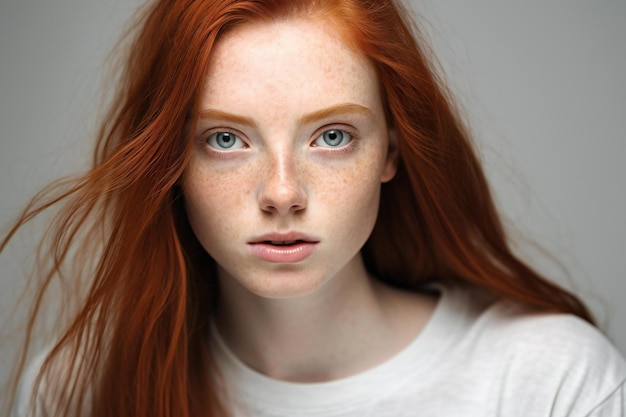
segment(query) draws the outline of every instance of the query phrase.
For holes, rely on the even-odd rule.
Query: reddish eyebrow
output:
[[[199,112],[199,117],[203,119],[208,119],[217,120],[235,123],[243,125],[252,126],[256,126],[255,121],[251,118],[237,115],[229,113],[214,109],[206,109]]]
[[[345,114],[354,114],[354,113],[369,117],[373,116],[373,112],[369,108],[353,103],[346,103],[333,106],[312,112],[301,117],[299,121],[303,124],[306,124],[334,116]]]
[[[369,117],[373,116],[373,112],[368,108],[359,104],[349,103],[343,103],[315,111],[301,116],[299,120],[300,124],[308,124],[323,119],[344,114],[359,114],[363,116]],[[205,119],[219,120],[254,127],[257,123],[251,118],[229,113],[214,109],[205,109],[199,112],[199,117]]]

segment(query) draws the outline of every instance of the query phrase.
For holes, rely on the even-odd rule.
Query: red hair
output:
[[[49,235],[49,269],[43,274],[27,331],[30,338],[43,294],[55,277],[61,277],[63,265],[96,256],[92,269],[85,267],[81,276],[88,284],[79,308],[50,352],[40,374],[40,382],[53,377],[61,380],[48,394],[51,415],[67,415],[74,407],[87,406],[92,416],[210,416],[226,414],[220,403],[215,367],[206,351],[207,327],[217,295],[213,262],[196,240],[187,223],[178,182],[189,158],[189,132],[215,42],[228,30],[251,21],[267,21],[297,17],[333,19],[345,41],[369,58],[378,71],[388,122],[398,138],[400,157],[397,177],[383,186],[379,216],[373,233],[362,251],[367,268],[378,278],[398,286],[415,289],[427,280],[468,282],[495,295],[546,310],[571,313],[592,321],[584,305],[573,295],[542,278],[511,252],[482,170],[464,126],[443,83],[437,76],[430,56],[402,6],[393,0],[159,0],[148,6],[140,16],[134,40],[129,44],[115,99],[99,133],[92,170],[56,194],[45,193],[33,200],[1,245],[2,249],[20,226],[50,206],[65,201]],[[24,349],[19,365],[23,369],[28,349]],[[53,365],[63,362],[61,373]]]

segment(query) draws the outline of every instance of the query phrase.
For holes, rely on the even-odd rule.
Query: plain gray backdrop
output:
[[[498,202],[516,235],[538,243],[567,267],[569,277],[526,244],[519,245],[522,254],[540,269],[582,296],[592,307],[601,324],[621,351],[626,352],[624,259],[626,246],[626,192],[622,181],[626,178],[626,127],[626,2],[622,0],[571,0],[507,2],[491,0],[411,0],[411,6],[428,22],[424,25],[451,86],[469,119]],[[102,64],[139,0],[1,0],[0,11],[0,225],[2,232],[33,194],[54,178],[84,169],[89,162],[95,116],[102,79]],[[29,248],[41,229],[42,224],[27,229],[0,257],[0,314],[7,315],[33,258]],[[11,359],[7,348],[0,355],[0,381],[5,377]]]

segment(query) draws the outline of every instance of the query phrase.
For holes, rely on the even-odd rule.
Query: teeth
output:
[[[281,246],[286,245],[291,245],[296,243],[298,241],[296,240],[292,240],[286,241],[283,240],[279,241],[268,241],[273,245],[277,245]]]

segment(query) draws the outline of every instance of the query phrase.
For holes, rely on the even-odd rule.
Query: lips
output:
[[[307,241],[301,240],[288,240],[290,241],[283,240],[281,241],[268,240],[261,242],[263,243],[275,245],[280,246],[287,246],[294,245],[294,244],[306,242]]]
[[[313,254],[319,242],[317,238],[297,232],[291,232],[287,233],[273,233],[259,236],[252,239],[247,243],[253,254],[267,262],[274,263],[297,263],[303,261]]]
[[[256,236],[249,240],[249,244],[258,244],[262,243],[282,246],[287,245],[291,245],[299,243],[315,243],[320,242],[318,238],[299,232],[288,232],[284,233],[270,233],[262,235]]]

